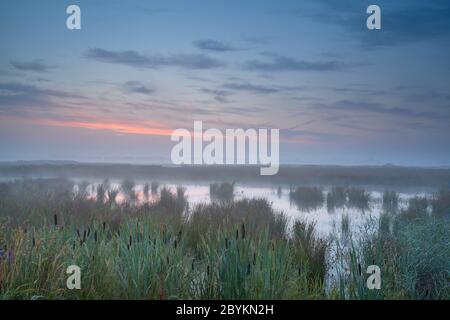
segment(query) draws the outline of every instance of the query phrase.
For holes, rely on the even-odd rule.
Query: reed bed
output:
[[[299,220],[292,221],[291,228],[288,219],[282,213],[275,211],[266,199],[253,199],[205,204],[190,208],[182,187],[172,190],[162,187],[157,200],[140,204],[129,201],[117,203],[113,190],[105,182],[94,200],[78,190],[70,181],[51,179],[47,180],[23,180],[0,183],[0,299],[399,299],[449,299],[450,248],[449,221],[446,217],[446,193],[438,193],[433,197],[432,214],[411,214],[413,210],[423,209],[421,200],[412,200],[409,207],[396,215],[386,213],[382,218],[369,220],[361,237],[353,236],[349,227],[349,240],[345,243],[318,234],[315,223]],[[382,271],[382,290],[368,290],[365,284],[365,268],[373,263],[379,265]],[[66,289],[66,267],[77,264],[81,269],[81,290]],[[330,278],[331,264],[343,266]],[[100,202],[98,194],[101,190],[104,197]]]
[[[322,189],[317,187],[313,187],[301,186],[290,190],[290,197],[291,201],[297,205],[300,210],[308,211],[313,210],[319,207],[323,204],[324,200],[324,195]]]

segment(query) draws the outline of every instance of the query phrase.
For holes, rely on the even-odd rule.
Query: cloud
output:
[[[30,71],[40,73],[45,73],[50,71],[50,70],[55,68],[55,66],[52,66],[45,63],[43,59],[34,59],[36,60],[26,61],[19,61],[15,60],[11,61],[11,64],[15,69],[23,71]]]
[[[382,17],[382,28],[380,31],[368,32],[365,22],[366,12],[367,7],[373,2],[346,0],[339,1],[325,0],[317,0],[302,3],[303,6],[293,12],[297,14],[311,19],[320,23],[326,23],[340,26],[346,30],[354,34],[356,38],[365,46],[370,48],[384,46],[390,46],[421,41],[443,36],[448,37],[448,30],[450,30],[450,2],[446,0],[425,1],[421,0],[412,0],[405,2],[402,1],[378,0],[376,4],[380,6]]]
[[[53,99],[74,99],[83,98],[82,96],[58,90],[41,88],[33,85],[29,85],[15,82],[9,82],[5,83],[0,83],[0,112],[4,113],[15,113],[19,112],[19,109],[30,107],[36,108],[47,109],[55,106]]]
[[[128,93],[136,93],[148,95],[152,95],[155,91],[155,89],[149,87],[142,83],[138,81],[126,81],[122,86],[123,90]]]
[[[411,108],[401,107],[387,107],[379,103],[364,102],[360,101],[345,100],[341,100],[331,105],[321,104],[318,103],[313,105],[313,110],[322,110],[334,112],[346,111],[359,114],[364,113],[380,114],[385,115],[405,117],[418,118],[425,118],[435,120],[448,119],[450,116],[439,113],[432,111],[425,111],[415,110]]]
[[[248,83],[227,83],[222,85],[222,87],[229,90],[240,91],[244,91],[261,94],[267,94],[279,92],[279,89],[271,87],[268,87],[260,85],[255,85]]]
[[[92,48],[87,51],[85,55],[87,58],[106,63],[125,65],[137,68],[155,68],[167,66],[171,66],[180,67],[188,69],[211,69],[221,67],[225,65],[225,63],[201,54],[180,54],[168,56],[144,55],[132,50],[122,51],[113,51],[97,48]]]
[[[194,46],[202,50],[214,52],[225,52],[238,50],[229,45],[219,41],[209,39],[205,39],[203,40],[198,40],[193,42]]]
[[[344,69],[347,66],[342,62],[333,60],[329,61],[314,61],[316,62],[301,60],[296,60],[288,57],[277,55],[269,54],[271,55],[265,54],[271,57],[271,61],[262,61],[257,59],[246,61],[244,64],[244,69],[252,71],[274,72],[291,71],[336,71]]]
[[[223,90],[211,89],[205,88],[201,88],[200,91],[207,94],[211,94],[213,95],[215,100],[222,103],[226,103],[229,102],[228,99],[227,99],[230,94],[230,92]]]
[[[280,131],[280,137],[283,141],[290,142],[302,143],[307,144],[316,143],[321,141],[326,142],[324,141],[329,141],[346,136],[341,133],[334,133],[320,132],[308,130],[304,130],[298,129],[298,126],[295,126],[291,128],[282,128]]]

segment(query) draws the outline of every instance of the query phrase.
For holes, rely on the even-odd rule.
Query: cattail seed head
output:
[[[241,226],[242,239],[245,239],[245,235],[247,235],[245,233],[246,229],[245,231],[245,226],[243,223]]]
[[[251,269],[251,265],[252,264],[248,263],[247,268],[247,275],[250,275]]]
[[[58,218],[56,212],[54,215],[54,226],[56,227],[58,224]]]

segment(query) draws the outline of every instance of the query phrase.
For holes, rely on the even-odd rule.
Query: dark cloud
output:
[[[4,112],[9,110],[9,112],[17,110],[18,108],[35,107],[45,109],[54,106],[53,99],[76,99],[83,98],[82,96],[58,90],[41,88],[33,85],[29,85],[15,82],[10,82],[6,83],[0,83],[0,111]]]
[[[389,107],[382,105],[384,104],[359,101],[345,100],[341,100],[331,105],[317,103],[313,105],[313,109],[334,112],[340,112],[344,111],[351,112],[356,115],[360,115],[364,113],[380,114],[384,115],[405,117],[418,118],[423,118],[435,120],[448,119],[450,116],[429,110],[425,111],[416,110],[412,108],[402,107]]]
[[[34,59],[36,60],[28,61],[16,61],[18,60],[11,61],[11,64],[15,69],[23,71],[29,71],[41,73],[45,73],[50,71],[50,70],[55,68],[55,66],[52,66],[45,63],[43,59]]]
[[[156,90],[138,81],[126,81],[122,86],[123,90],[128,93],[138,93],[148,95],[152,95],[155,91]]]
[[[301,60],[296,60],[288,57],[277,55],[269,54],[271,55],[265,54],[272,60],[268,61],[262,61],[257,59],[246,61],[244,64],[244,69],[252,71],[277,72],[286,71],[336,71],[344,69],[346,67],[344,63],[339,61],[332,60],[328,61],[314,61],[316,62]]]
[[[229,90],[238,91],[245,91],[253,93],[262,94],[267,94],[279,92],[280,90],[276,88],[272,87],[268,87],[259,85],[255,85],[248,83],[227,83],[223,85],[222,86],[222,87]]]
[[[450,43],[448,36],[450,28],[450,2],[446,0],[425,1],[421,0],[399,1],[379,0],[375,3],[380,6],[381,10],[381,23],[382,29],[378,31],[368,31],[366,25],[366,10],[368,6],[374,3],[368,0],[361,1],[345,0],[338,1],[330,0],[317,0],[301,3],[304,5],[294,12],[299,15],[308,17],[320,23],[327,23],[341,26],[351,33],[367,47],[389,46],[426,40],[443,36],[447,37],[447,43]]]
[[[231,46],[222,42],[215,40],[207,39],[203,39],[205,40],[198,40],[193,42],[194,46],[202,50],[214,52],[225,52],[238,50]]]
[[[222,103],[226,103],[230,101],[227,99],[230,94],[230,92],[223,90],[211,89],[205,88],[201,88],[200,91],[207,94],[211,94],[213,95],[215,100]]]
[[[98,48],[88,49],[85,55],[87,58],[106,63],[119,64],[139,68],[156,68],[166,66],[174,66],[189,69],[211,69],[220,67],[225,65],[225,63],[201,54],[182,54],[167,56],[156,56],[144,55],[132,50],[122,51],[112,51]]]

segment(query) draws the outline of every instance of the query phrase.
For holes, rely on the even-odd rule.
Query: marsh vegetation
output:
[[[382,198],[384,213],[376,217],[367,215],[361,228],[357,230],[351,216],[347,215],[340,222],[345,239],[335,233],[323,234],[315,221],[290,216],[278,211],[264,198],[238,198],[191,205],[184,187],[172,188],[160,186],[153,201],[137,201],[137,186],[132,180],[122,182],[119,190],[106,180],[96,186],[64,179],[22,179],[0,183],[0,298],[9,299],[281,299],[449,299],[450,245],[450,191],[444,188],[429,197],[411,197],[403,207],[398,196],[388,192]],[[325,196],[322,188],[293,188],[291,197],[306,207],[325,201],[342,210],[372,201],[367,191],[333,188]],[[369,290],[366,286],[366,267],[373,264],[380,266],[382,274],[382,290]],[[82,290],[66,289],[66,267],[73,264],[80,266],[82,273]],[[229,190],[230,184],[220,184],[214,190]],[[148,194],[149,186],[142,189]]]

